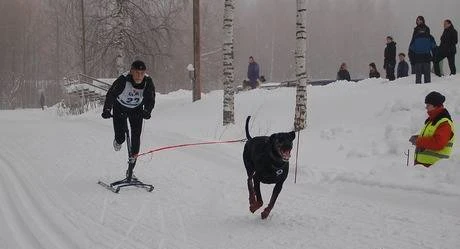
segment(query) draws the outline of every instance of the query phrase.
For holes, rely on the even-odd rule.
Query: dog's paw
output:
[[[261,212],[261,217],[262,219],[266,219],[269,215],[271,211],[271,208],[267,207],[267,209],[266,207],[262,213]]]
[[[255,203],[250,205],[249,209],[251,213],[253,213],[261,207],[263,206],[263,202],[258,202],[256,201]]]

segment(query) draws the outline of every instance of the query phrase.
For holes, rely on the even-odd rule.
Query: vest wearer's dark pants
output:
[[[431,81],[430,63],[428,62],[426,63],[416,63],[415,65],[415,69],[414,69],[416,76],[416,84],[420,84],[421,82],[422,73],[424,76],[424,83],[430,83]]]
[[[142,111],[141,107],[128,112],[123,112],[121,107],[115,105],[113,112],[113,124],[115,135],[115,139],[118,144],[122,144],[125,140],[125,132],[127,128],[127,122],[129,118],[129,122],[131,131],[130,137],[131,141],[131,152],[133,156],[139,153],[140,145],[140,140],[142,129],[143,122]]]

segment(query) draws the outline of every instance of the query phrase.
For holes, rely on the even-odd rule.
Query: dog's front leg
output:
[[[254,185],[254,189],[256,198],[256,200],[253,205],[250,205],[250,211],[253,213],[261,207],[263,206],[263,202],[260,190],[260,181],[256,179],[253,178]]]
[[[278,196],[282,189],[283,183],[282,181],[281,183],[277,183],[274,188],[271,196],[270,201],[268,205],[261,214],[261,218],[264,219],[266,219],[270,213],[272,209],[273,208]]]
[[[249,202],[250,206],[251,206],[255,205],[256,201],[256,197],[254,188],[253,179],[254,178],[248,178],[247,180],[247,184],[249,195]]]

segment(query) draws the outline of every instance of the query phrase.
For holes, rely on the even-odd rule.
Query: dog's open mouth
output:
[[[291,149],[288,149],[280,148],[280,155],[283,161],[289,161],[289,160],[291,156]]]

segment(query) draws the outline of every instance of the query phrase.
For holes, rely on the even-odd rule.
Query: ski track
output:
[[[11,209],[17,211],[13,216],[20,221],[20,227],[18,232],[28,236],[20,239],[26,241],[30,238],[34,239],[21,247],[26,248],[32,248],[38,246],[41,248],[61,248],[69,246],[73,248],[77,248],[77,243],[62,231],[45,210],[46,205],[46,197],[39,193],[28,188],[31,184],[24,179],[22,175],[17,172],[16,168],[21,167],[21,163],[15,165],[5,159],[5,155],[0,157],[5,167],[3,169],[5,176],[2,180],[4,188],[3,189],[8,197],[7,203],[14,203]],[[12,193],[16,193],[13,198]]]
[[[260,220],[260,213],[268,202],[274,185],[261,185],[265,205],[254,214],[249,213],[245,172],[241,155],[243,143],[184,148],[164,151],[139,158],[135,173],[142,180],[155,186],[155,190],[151,193],[135,188],[122,189],[119,194],[114,194],[96,184],[97,180],[113,181],[123,177],[126,169],[126,147],[117,153],[113,152],[111,143],[113,138],[111,121],[91,119],[90,115],[78,118],[60,119],[46,113],[25,110],[11,114],[12,118],[0,121],[4,127],[0,149],[0,202],[0,220],[7,224],[0,229],[0,248],[31,248],[35,249],[72,248],[116,249],[121,248],[189,248],[193,249],[236,248],[240,249],[279,248],[421,249],[460,249],[460,229],[459,192],[388,181],[371,178],[369,172],[340,171],[333,168],[310,167],[309,163],[300,163],[298,183],[293,185],[293,167],[275,206],[267,220]],[[145,123],[141,148],[156,148],[162,146],[205,140],[206,133],[211,140],[243,135],[243,130],[237,131],[233,128],[215,129],[185,133],[163,125],[162,121]],[[355,136],[352,131],[345,128],[324,127],[320,146],[329,146],[326,142]],[[251,135],[265,135],[280,126],[260,118],[253,118]],[[351,143],[344,146],[343,155],[365,160],[375,152],[352,154],[354,148],[347,150]],[[256,104],[252,107],[257,115],[263,115],[271,108]],[[15,118],[35,122],[23,124],[23,128],[17,129]],[[273,93],[254,101],[268,101]],[[389,105],[379,115],[383,115],[393,107]],[[192,107],[198,110],[204,106],[199,103]],[[37,133],[35,126],[44,128]],[[178,109],[168,106],[170,112]],[[22,117],[21,112],[26,112],[27,118]],[[167,115],[161,112],[155,115]],[[251,94],[243,93],[240,97]]]

